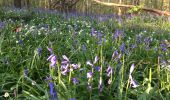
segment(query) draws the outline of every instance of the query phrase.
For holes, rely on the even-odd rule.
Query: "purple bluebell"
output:
[[[53,54],[49,56],[47,60],[51,62],[50,67],[55,67],[57,60],[57,59],[56,55]]]
[[[131,44],[130,47],[132,49],[136,48],[138,46],[135,44]]]
[[[113,40],[115,40],[119,38],[122,34],[122,32],[118,29],[116,29],[113,36]]]
[[[88,72],[87,75],[88,80],[89,79],[93,77],[93,73],[92,72]]]
[[[56,90],[54,88],[54,83],[53,82],[49,82],[49,85],[48,83],[50,90],[50,100],[58,100],[58,98]]]
[[[100,66],[96,66],[94,69],[99,72],[101,69],[101,67]]]
[[[167,44],[163,43],[161,43],[160,46],[162,51],[165,52],[166,52],[168,47]]]
[[[52,54],[53,53],[53,49],[49,47],[47,47],[48,51]]]
[[[134,63],[133,63],[130,68],[129,78],[130,80],[130,85],[134,88],[138,87],[139,86],[136,81],[132,78],[132,75],[131,75],[134,70],[135,66]]]
[[[111,76],[113,72],[113,68],[109,65],[106,71],[108,77],[112,77]]]
[[[38,55],[41,55],[42,53],[42,48],[40,47],[37,49]]]
[[[102,79],[100,78],[98,86],[99,92],[102,92],[103,90]]]
[[[122,43],[119,48],[122,53],[125,53],[125,48],[126,48],[124,43]]]
[[[139,34],[137,35],[136,36],[136,41],[138,44],[142,42],[142,36],[143,35]]]
[[[112,59],[117,61],[118,60],[121,58],[121,54],[119,54],[117,50],[115,51],[114,51],[112,55]]]
[[[5,25],[4,23],[0,21],[0,29],[3,29]]]
[[[79,65],[78,67],[78,64],[71,64],[71,65],[74,69],[78,69]]]
[[[79,84],[79,80],[78,82],[77,78],[72,78],[72,82],[75,84]]]
[[[65,55],[61,56],[63,57],[63,59],[61,63],[62,64],[70,64],[69,58]]]
[[[130,77],[130,83],[133,88],[137,88],[139,86],[135,80],[134,81],[131,75],[130,75],[129,79]]]
[[[94,28],[91,28],[90,36],[91,35],[92,36],[96,36],[96,33]]]
[[[61,65],[61,72],[64,76],[65,75],[70,71],[69,66],[69,64],[63,65],[65,64]]]
[[[145,39],[144,37],[144,42],[147,50],[148,49],[150,48],[150,43],[151,45],[152,39],[150,37],[146,37]]]

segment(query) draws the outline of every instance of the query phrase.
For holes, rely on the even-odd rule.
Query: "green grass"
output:
[[[150,15],[144,15],[136,16],[130,19],[124,17],[120,25],[115,17],[104,21],[99,21],[97,19],[91,19],[90,16],[83,17],[85,16],[70,17],[66,18],[64,14],[58,14],[42,13],[38,14],[33,12],[29,12],[1,11],[1,20],[6,25],[0,29],[0,98],[6,100],[28,100],[45,100],[50,98],[49,88],[48,83],[53,82],[58,96],[59,100],[68,100],[72,98],[76,98],[76,100],[132,100],[169,100],[170,98],[170,55],[170,50],[168,41],[170,41],[170,24],[166,20],[166,18],[162,17],[157,18]],[[63,60],[63,55],[66,55],[69,59],[69,69],[74,71],[69,71],[66,75],[62,75],[61,64]],[[46,59],[51,55],[47,48],[49,47],[53,49],[53,53],[57,56],[57,62],[54,67],[50,67],[50,62]],[[135,68],[132,74],[133,79],[138,83],[139,87],[133,88],[130,84],[129,74],[130,72],[130,68],[133,63]],[[112,57],[113,52],[117,50],[121,57],[116,60]],[[109,65],[113,68],[113,72],[109,78],[107,75],[107,68]],[[86,73],[92,71],[93,73],[93,77],[88,79]],[[102,92],[99,92],[98,85],[100,80],[103,88]],[[75,85],[72,81],[72,78],[78,78],[79,83]],[[92,28],[100,33],[91,35]],[[119,30],[119,35],[117,38],[113,39],[117,30]],[[19,26],[21,27],[21,31],[16,33],[15,29]],[[73,69],[72,64],[78,64],[78,69]],[[91,61],[94,66],[86,65],[87,61]],[[95,56],[99,56],[99,60],[94,64]],[[28,75],[24,76],[24,69],[28,69]],[[53,79],[46,81],[45,79],[48,75]],[[5,98],[4,96],[5,92],[9,93],[9,97]],[[95,70],[95,66],[100,66],[100,71]],[[88,82],[92,87],[91,92],[88,88]],[[42,52],[39,55],[38,48],[42,48]],[[120,48],[123,43],[125,44],[124,50]],[[107,84],[110,78],[111,83]],[[140,42],[137,37],[138,35],[140,38]]]

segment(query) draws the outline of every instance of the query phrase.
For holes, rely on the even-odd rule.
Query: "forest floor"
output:
[[[120,17],[113,15],[87,15],[71,13],[72,14],[60,14],[60,13],[37,11],[39,12],[32,11],[8,10],[0,10],[0,88],[0,100],[11,100],[15,99],[20,100],[26,99],[35,100],[44,100],[48,99],[53,100],[113,100],[117,99],[124,100],[135,99],[142,100],[170,100],[170,24],[167,17],[161,16],[155,16],[148,14],[143,14],[136,16],[129,15]]]

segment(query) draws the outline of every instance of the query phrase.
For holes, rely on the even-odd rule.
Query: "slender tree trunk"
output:
[[[21,8],[21,0],[14,0],[14,6],[17,8]]]

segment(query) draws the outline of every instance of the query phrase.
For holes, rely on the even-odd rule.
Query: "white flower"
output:
[[[5,92],[4,96],[5,98],[9,97],[9,93],[7,92]]]

